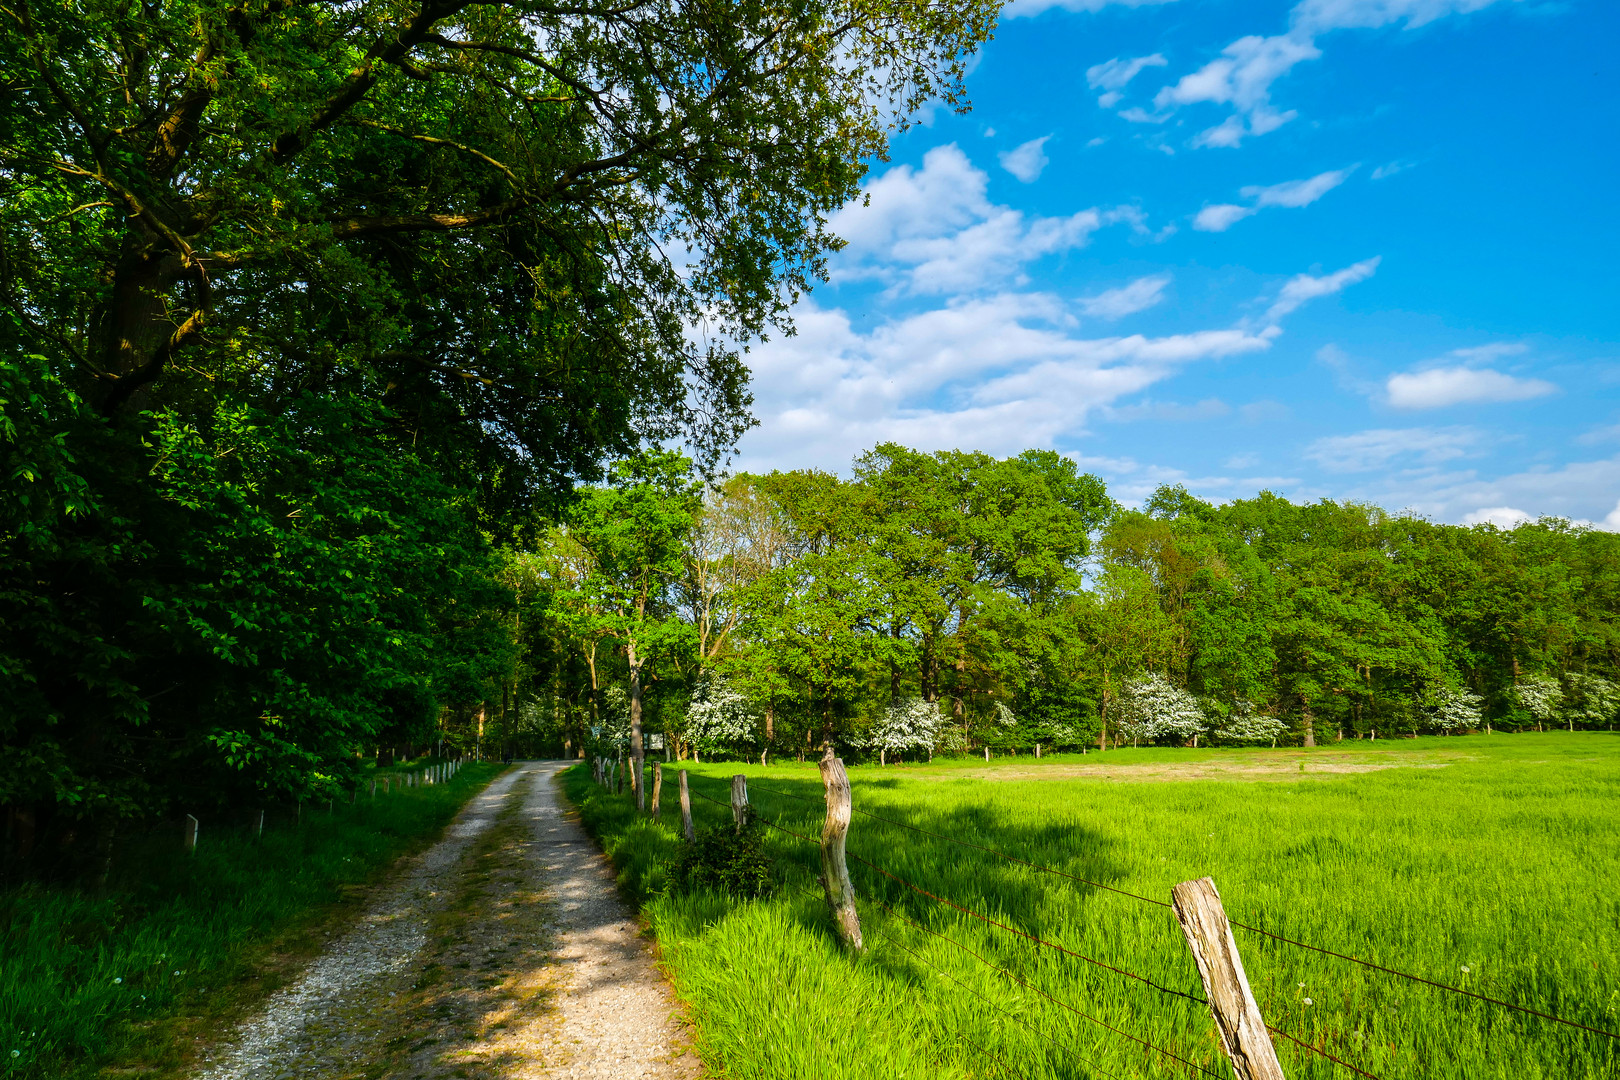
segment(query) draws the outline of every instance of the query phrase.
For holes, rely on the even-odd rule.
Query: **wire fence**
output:
[[[1000,920],[919,885],[851,850],[846,855],[873,873],[941,907],[1069,959],[1076,960],[1181,1001],[1207,1006],[1207,998],[1169,987],[1145,975],[1097,959]],[[964,943],[891,906],[869,888],[856,890],[859,898],[882,909],[885,913],[967,954],[1011,982],[1070,1013],[1196,1072],[1217,1077],[1221,1075],[1149,1040],[1112,1025],[1051,994]],[[1616,1033],[1318,946],[1296,940],[1231,919],[1230,925],[1270,940],[1348,962],[1381,973],[1459,995],[1609,1039],[1620,1040]],[[860,816],[976,851],[1040,872],[1165,909],[1174,905],[1008,854],[995,849],[858,808],[851,808]],[[874,923],[872,927],[882,938],[972,994],[979,1000],[1086,1066],[1111,1076],[1102,1066],[1022,1017],[1009,1012]],[[1276,1026],[1266,1024],[1268,1031],[1348,1072],[1372,1080],[1380,1079],[1374,1074]],[[819,846],[821,840],[781,824],[750,806],[748,818],[807,845]],[[823,801],[755,784],[748,790],[818,806]],[[691,795],[732,812],[731,800],[715,798],[688,784]],[[687,772],[689,778],[710,779],[702,774]]]

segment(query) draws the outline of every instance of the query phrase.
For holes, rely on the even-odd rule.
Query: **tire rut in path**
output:
[[[554,781],[567,762],[527,764],[504,775],[472,800],[439,842],[412,860],[395,880],[384,885],[364,915],[290,986],[273,996],[260,1013],[217,1047],[195,1080],[443,1080],[455,1078],[687,1078],[702,1075],[684,1032],[672,1018],[675,1006],[628,909],[618,900],[610,867],[567,808]]]

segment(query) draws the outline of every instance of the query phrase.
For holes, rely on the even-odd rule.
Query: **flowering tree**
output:
[[[1258,712],[1253,703],[1245,699],[1238,699],[1231,713],[1215,730],[1214,734],[1223,741],[1243,743],[1270,741],[1274,747],[1276,740],[1287,732],[1287,726],[1275,717]]]
[[[944,722],[937,703],[915,697],[890,706],[869,734],[867,745],[880,751],[881,756],[891,752],[900,753],[910,750],[926,751],[931,753],[939,738]]]
[[[1456,690],[1442,689],[1438,691],[1430,708],[1431,723],[1444,733],[1477,728],[1483,724],[1483,698],[1464,687]]]
[[[1556,719],[1564,702],[1564,690],[1557,680],[1541,675],[1532,675],[1523,679],[1514,690],[1519,701],[1539,723],[1549,723]]]
[[[706,678],[698,683],[686,714],[687,737],[695,748],[712,752],[719,749],[731,749],[742,743],[754,742],[757,736],[759,717],[751,701],[729,681],[718,678]]]
[[[1191,738],[1206,730],[1206,721],[1196,699],[1189,693],[1173,685],[1161,674],[1153,672],[1135,678],[1125,683],[1120,692],[1116,725],[1121,737],[1130,737],[1134,745],[1141,741],[1165,737]]]
[[[1620,686],[1601,676],[1572,672],[1567,675],[1570,692],[1567,701],[1566,719],[1570,730],[1574,731],[1574,724],[1577,719],[1594,726],[1611,723],[1620,709]]]

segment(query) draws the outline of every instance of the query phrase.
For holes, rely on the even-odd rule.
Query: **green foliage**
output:
[[[681,845],[671,871],[670,887],[688,891],[706,890],[741,899],[757,899],[770,893],[774,887],[773,866],[763,844],[764,826],[750,819],[741,830],[722,824],[698,830],[693,841]]]

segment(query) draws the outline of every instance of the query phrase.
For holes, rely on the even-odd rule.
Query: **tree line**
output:
[[[1316,744],[1325,740],[1501,729],[1610,728],[1620,707],[1616,619],[1620,614],[1620,537],[1554,518],[1505,529],[1444,525],[1358,503],[1296,504],[1269,492],[1218,506],[1166,485],[1133,511],[1111,500],[1102,481],[1049,450],[1004,459],[960,451],[923,453],[889,443],[858,457],[848,480],[813,470],[738,476],[704,489],[678,454],[653,454],[622,464],[613,484],[583,491],[575,510],[520,559],[530,569],[519,722],[570,747],[644,752],[643,736],[659,738],[669,754],[803,755],[830,744],[849,754],[924,756],[946,751],[1106,748],[1126,743]]]
[[[20,3],[0,8],[0,801],[6,823],[5,870],[100,874],[120,832],[189,811],[215,819],[349,789],[380,754],[479,745],[520,658],[517,549],[608,463],[653,440],[680,441],[711,471],[750,423],[745,344],[769,329],[788,330],[791,301],[824,275],[831,213],[858,196],[867,167],[926,102],[962,105],[962,74],[996,18],[995,0],[796,6],[359,0],[343,5],[197,0],[126,6]]]

